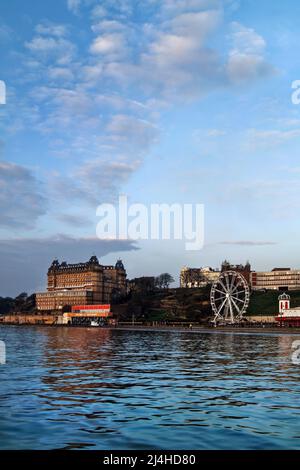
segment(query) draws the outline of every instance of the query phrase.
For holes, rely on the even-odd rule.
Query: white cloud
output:
[[[32,95],[36,99],[40,101],[45,101],[49,103],[50,99],[52,104],[63,109],[72,113],[76,112],[80,114],[81,112],[85,112],[91,110],[93,106],[93,97],[88,94],[84,89],[77,89],[58,87],[52,87],[39,87],[33,90]]]
[[[235,53],[230,55],[228,62],[228,74],[230,81],[236,84],[240,84],[260,78],[273,74],[274,70],[273,67],[266,63],[263,57],[253,55],[239,54]]]
[[[222,25],[224,5],[232,5],[233,1],[207,0],[189,0],[183,1],[167,0],[162,3],[154,0],[150,3],[156,6],[159,12],[153,23],[149,22],[142,24],[132,21],[122,21],[120,16],[114,13],[113,18],[104,17],[107,6],[115,12],[119,7],[125,12],[130,13],[130,2],[120,1],[116,4],[107,0],[101,4],[98,18],[94,15],[95,22],[91,27],[96,36],[90,47],[90,52],[95,56],[99,55],[102,61],[87,66],[87,72],[95,75],[94,81],[106,77],[114,79],[123,86],[136,86],[149,95],[161,96],[169,100],[199,97],[214,89],[258,79],[274,73],[274,69],[265,59],[266,43],[262,36],[252,29],[235,22],[231,26],[231,48],[225,62],[214,48],[210,47],[210,35],[218,33],[218,28]],[[150,6],[149,2],[142,2],[134,8],[145,8]]]
[[[55,60],[57,63],[64,64],[70,63],[74,55],[75,51],[75,47],[70,41],[63,38],[57,37],[57,38],[49,36],[36,36],[30,41],[25,43],[25,47],[40,58],[50,60]]]
[[[127,115],[115,115],[107,127],[109,134],[109,139],[115,142],[126,143],[132,146],[140,148],[143,152],[158,140],[158,129],[150,122]]]
[[[103,108],[109,112],[121,111],[126,112],[133,112],[136,116],[143,115],[148,113],[152,114],[152,106],[150,102],[145,104],[136,100],[132,100],[125,97],[120,94],[112,93],[113,94],[99,95],[95,96],[95,101],[103,111]],[[154,106],[158,108],[158,104]]]
[[[169,25],[176,35],[183,37],[188,37],[195,41],[195,47],[197,44],[197,47],[201,46],[207,38],[209,34],[213,32],[220,23],[222,15],[221,10],[211,10],[180,14],[165,24]]]
[[[138,160],[132,162],[120,161],[104,161],[99,159],[87,163],[78,170],[77,175],[82,180],[83,186],[95,190],[97,195],[113,196],[117,195],[117,191],[119,190],[119,186],[128,181],[129,177],[136,171],[140,164]]]
[[[162,9],[169,13],[191,12],[196,12],[202,9],[210,9],[219,8],[222,2],[219,0],[165,0],[162,2],[160,2]]]
[[[226,135],[226,131],[219,129],[208,129],[206,133],[207,137],[212,137],[212,138],[216,137],[220,137]]]
[[[34,38],[29,42],[25,43],[26,47],[32,51],[37,52],[44,52],[51,51],[57,49],[57,45],[58,43],[56,39],[52,38],[45,38],[40,36]]]
[[[37,25],[35,29],[38,34],[41,35],[47,35],[60,37],[65,36],[68,34],[68,27],[62,24],[55,24],[47,22],[44,23],[41,23]]]
[[[270,148],[276,146],[281,145],[293,139],[300,137],[300,129],[285,130],[269,129],[271,130],[249,129],[247,133],[247,144],[251,149],[263,147],[264,148]]]
[[[258,78],[264,75],[268,66],[265,60],[265,40],[253,30],[236,23],[232,24],[231,47],[228,62],[212,46],[211,37],[224,30],[222,1],[190,0],[156,2],[157,8],[147,24],[137,21],[131,14],[133,5],[135,9],[150,8],[150,2],[112,1],[105,0],[92,10],[91,32],[95,35],[81,57],[69,39],[72,30],[63,25],[57,25],[44,22],[37,26],[35,36],[26,45],[31,57],[41,64],[39,71],[44,80],[44,85],[34,89],[31,95],[41,112],[41,119],[34,128],[57,138],[50,143],[52,154],[71,160],[73,169],[71,178],[58,175],[57,180],[69,195],[94,204],[96,199],[106,194],[115,194],[119,189],[141,165],[146,154],[157,142],[161,132],[155,122],[160,108],[180,100],[197,99],[212,90],[228,86],[228,75],[232,84],[241,79]],[[205,136],[211,146],[225,133],[217,129],[209,129]],[[68,0],[68,8],[77,14],[81,6],[89,5],[87,0]],[[95,5],[90,1],[89,7]]]
[[[78,14],[81,3],[81,0],[67,0],[67,4],[68,8],[72,13],[77,14]]]
[[[112,59],[123,55],[126,49],[125,44],[125,39],[123,35],[119,33],[113,33],[111,34],[106,34],[96,37],[91,46],[90,51],[94,54],[108,55]]]
[[[127,28],[124,24],[119,21],[113,20],[104,20],[94,24],[93,24],[91,28],[94,33],[98,33],[109,32],[109,33],[119,31],[125,31],[128,29]]]
[[[140,63],[131,69],[128,66],[122,69],[119,64],[115,64],[107,72],[123,75],[136,78],[146,89],[158,91],[164,96],[176,98],[190,96],[201,95],[216,84],[216,82],[220,83],[220,65],[218,57],[215,51],[205,46],[209,36],[217,27],[221,19],[221,12],[217,10],[201,11],[193,14],[187,13],[178,15],[163,21],[158,31],[150,31],[152,38],[143,51],[140,58]]]
[[[1,23],[0,26],[0,37],[1,41],[6,41],[10,40],[13,36],[13,31],[10,27],[3,23]]]
[[[103,32],[94,41],[91,47],[91,52],[110,55],[105,74],[124,84],[135,83],[145,91],[149,93],[158,93],[169,99],[200,96],[213,89],[253,81],[274,74],[275,70],[267,61],[265,57],[266,41],[254,29],[246,27],[236,22],[231,24],[231,48],[224,63],[216,50],[209,46],[211,35],[216,33],[223,20],[223,10],[221,2],[187,1],[189,2],[166,2],[161,10],[169,13],[163,16],[160,23],[156,24],[156,28],[149,23],[143,26],[140,35],[143,39],[139,44],[134,62],[130,60],[116,60],[116,54],[125,47],[125,35],[127,40],[126,48],[136,49],[133,39],[139,36],[137,31],[122,33],[122,24],[118,21],[101,21],[98,25],[94,25],[94,30]],[[114,32],[107,35],[109,28]],[[131,56],[128,52],[127,57]]]
[[[265,53],[266,43],[262,36],[257,33],[251,28],[247,28],[235,21],[232,25],[232,33],[231,38],[233,47],[230,51],[228,60],[227,69],[228,76],[230,81],[235,84],[240,84],[252,80],[274,74],[275,70],[273,66],[268,63],[265,58]]]
[[[94,65],[84,65],[79,72],[83,81],[88,83],[88,84],[92,86],[93,85],[100,79],[103,74],[104,69],[104,65],[102,63],[98,63]]]
[[[231,52],[233,53],[256,54],[260,54],[264,52],[266,45],[266,43],[262,36],[259,35],[254,29],[246,27],[237,22],[233,22],[231,26],[232,26],[232,36],[233,48]]]
[[[197,51],[197,46],[192,38],[188,37],[180,36],[173,34],[161,34],[157,41],[151,44],[150,49],[150,55],[146,58],[152,60],[152,63],[160,68],[167,68],[171,65],[182,64],[187,63],[191,61],[191,55],[194,59]]]
[[[59,80],[64,82],[73,80],[74,79],[74,75],[72,71],[70,69],[61,67],[55,67],[53,68],[49,68],[48,71],[49,77],[54,80]]]
[[[88,204],[93,208],[102,203],[112,202],[117,198],[122,187],[137,170],[140,166],[141,160],[125,161],[120,158],[117,160],[111,161],[99,158],[86,162],[82,165],[76,168],[70,177],[55,177],[52,183],[52,187],[57,197],[61,200],[62,196],[66,200],[70,200]]]
[[[105,17],[107,14],[107,12],[105,8],[101,5],[98,5],[94,7],[92,11],[91,16],[93,20],[97,20],[97,19]]]

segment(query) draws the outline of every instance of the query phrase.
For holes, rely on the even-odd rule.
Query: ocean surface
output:
[[[0,340],[5,340],[7,351],[7,364],[0,366],[0,449],[222,449],[300,449],[300,365],[294,365],[291,360],[292,344],[300,336],[273,334],[205,333],[191,332],[125,331],[90,328],[61,328],[0,326]]]

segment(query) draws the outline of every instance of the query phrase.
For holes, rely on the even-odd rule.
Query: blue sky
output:
[[[54,256],[72,262],[81,261],[96,253],[104,264],[111,264],[121,256],[131,277],[170,271],[176,278],[182,265],[218,267],[224,257],[236,262],[250,261],[256,270],[279,266],[300,267],[298,244],[299,228],[299,164],[300,108],[291,102],[292,82],[300,78],[298,51],[300,3],[295,0],[282,1],[226,0],[104,0],[73,0],[39,1],[3,0],[1,4],[0,25],[1,78],[7,85],[7,104],[0,107],[0,268],[1,294],[15,294],[22,290],[32,291],[45,287],[45,271]],[[166,241],[117,241],[103,242],[96,239],[96,206],[102,203],[115,201],[119,194],[127,194],[130,201],[141,203],[205,203],[205,247],[199,252],[185,252],[184,242]]]

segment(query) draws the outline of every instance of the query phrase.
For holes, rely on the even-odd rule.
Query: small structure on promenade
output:
[[[96,324],[100,325],[106,321],[112,316],[111,310],[109,304],[101,304],[97,305],[90,305],[72,306],[71,312],[67,312],[63,313],[62,318],[62,324],[73,325],[88,325],[92,324],[95,326]]]
[[[279,305],[279,314],[277,318],[276,316],[276,321],[280,323],[280,326],[300,327],[300,307],[290,308],[290,295],[283,293],[278,297]]]
[[[283,293],[284,294],[279,295],[278,299],[279,303],[279,314],[283,314],[285,311],[290,309],[290,295]]]

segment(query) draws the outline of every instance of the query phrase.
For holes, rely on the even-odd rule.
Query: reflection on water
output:
[[[128,331],[72,328],[14,327],[1,326],[0,338],[5,340],[7,348],[7,365],[0,367],[0,449],[136,449],[140,448],[197,449],[277,449],[281,448],[300,449],[300,366],[292,365],[290,357],[294,336],[286,335],[219,333]]]

